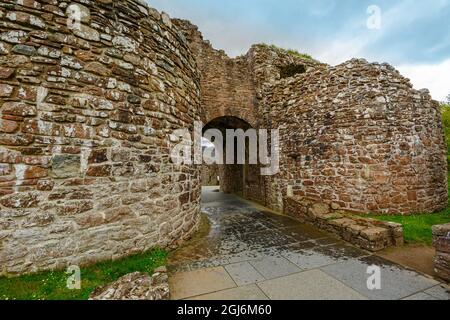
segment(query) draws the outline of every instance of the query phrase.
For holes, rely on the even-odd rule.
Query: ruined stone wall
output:
[[[246,55],[232,59],[211,47],[195,26],[186,21],[174,20],[149,8],[141,0],[82,0],[70,2],[51,0],[2,0],[0,7],[0,273],[28,272],[121,257],[157,246],[172,246],[190,236],[198,221],[201,180],[199,166],[175,166],[170,159],[170,150],[179,141],[171,134],[182,127],[193,130],[194,120],[202,120],[205,124],[220,117],[236,117],[256,128],[279,128],[281,132],[281,172],[274,177],[261,177],[257,166],[219,166],[223,191],[235,192],[281,211],[286,197],[293,196],[331,203],[332,209],[358,212],[405,213],[437,211],[447,205],[447,188],[445,150],[439,108],[427,92],[413,90],[410,83],[389,66],[355,60],[336,67],[330,67],[274,47],[255,44]]]
[[[227,56],[224,51],[215,50],[209,42],[204,40],[202,35],[196,26],[185,20],[174,20],[174,22],[184,33],[189,43],[197,62],[201,77],[201,90],[202,118],[205,124],[217,118],[225,116],[233,116],[246,121],[253,126],[256,126],[255,91],[251,71],[245,57],[240,57],[233,59]]]
[[[261,122],[263,114],[260,109],[260,101],[265,83],[273,83],[288,75],[284,70],[288,67],[303,66],[305,71],[322,64],[307,58],[289,53],[285,50],[263,44],[253,45],[246,55],[233,58],[228,57],[223,51],[214,49],[209,41],[205,40],[197,27],[188,21],[175,19],[174,23],[182,30],[193,52],[198,65],[201,79],[201,96],[202,120],[206,126],[210,122],[222,117],[235,117],[245,121],[254,128],[267,128],[267,123]],[[248,166],[244,168],[239,165],[231,166],[221,166],[219,171],[221,188],[223,192],[240,194],[247,198],[264,204],[268,203],[266,181],[260,175],[260,168],[256,166]]]
[[[432,230],[433,236],[433,245],[436,250],[435,261],[435,271],[437,276],[446,281],[450,283],[450,223],[443,225],[439,225],[433,226]]]
[[[135,0],[120,1],[114,0],[64,2],[53,0],[32,0],[10,1],[0,0],[0,273],[28,272],[121,257],[157,246],[170,246],[189,236],[197,224],[199,209],[200,181],[199,168],[173,165],[169,158],[170,147],[177,141],[170,134],[177,128],[192,128],[194,120],[199,118],[200,95],[197,69],[186,40],[167,16],[147,7],[144,2]],[[80,13],[81,20],[78,25],[76,12]]]
[[[187,21],[176,20],[189,42],[198,65],[201,76],[202,112],[204,121],[226,116],[238,117],[250,123],[253,128],[281,129],[280,173],[271,177],[260,177],[258,166],[223,166],[220,171],[222,191],[237,193],[282,212],[285,198],[289,194],[319,201],[333,202],[338,208],[352,212],[398,213],[407,214],[437,211],[447,206],[447,186],[445,152],[439,107],[426,92],[413,90],[411,84],[389,65],[370,64],[365,61],[355,60],[336,67],[327,66],[302,55],[263,44],[252,46],[246,55],[231,59],[222,51],[215,50],[202,36],[198,29]]]
[[[389,65],[370,64],[362,60],[353,60],[335,67],[319,67],[301,75],[286,79],[265,87],[263,98],[265,121],[272,126],[281,130],[281,171],[279,175],[268,178],[270,206],[282,210],[283,198],[290,195],[321,201],[332,202],[334,207],[351,212],[401,214],[422,213],[435,211],[445,208],[447,204],[447,188],[445,150],[441,117],[438,103],[433,101],[427,91],[414,91],[411,84]]]
[[[218,165],[203,165],[201,171],[201,178],[202,186],[218,186],[219,184],[219,179],[218,181],[219,174],[219,170]]]
[[[365,218],[339,210],[333,203],[319,202],[303,198],[289,197],[284,198],[284,212],[289,215],[304,223],[310,224],[335,235],[342,239],[368,251],[376,252],[394,246],[404,246],[404,237],[403,226],[397,223],[381,221],[375,219]]]

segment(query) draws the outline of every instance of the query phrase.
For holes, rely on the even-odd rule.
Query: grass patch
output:
[[[448,177],[449,183],[449,204],[447,208],[441,212],[433,214],[426,214],[406,216],[380,215],[370,215],[370,217],[378,220],[394,222],[402,224],[404,228],[404,233],[405,241],[412,244],[427,245],[432,245],[432,227],[435,225],[450,223],[450,172]]]
[[[81,290],[71,290],[67,289],[66,284],[68,276],[64,271],[52,271],[39,273],[17,277],[0,277],[0,300],[84,300],[88,299],[90,293],[96,288],[110,283],[129,273],[136,272],[143,272],[152,274],[155,269],[166,264],[167,254],[164,250],[156,249],[143,254],[135,255],[116,261],[108,261],[81,268]]]
[[[409,216],[373,216],[372,218],[378,219],[378,220],[394,222],[402,224],[404,228],[404,233],[405,241],[412,244],[432,245],[432,226],[441,224],[445,224],[450,222],[450,213],[447,209],[445,212],[434,214],[415,215]]]
[[[273,50],[278,51],[297,57],[307,60],[318,62],[318,61],[314,59],[311,55],[305,53],[301,53],[297,50],[293,49],[289,49],[281,48],[273,44],[270,45],[262,43],[260,45],[270,48]]]

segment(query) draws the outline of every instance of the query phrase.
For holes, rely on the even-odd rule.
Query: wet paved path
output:
[[[203,197],[203,210],[206,214],[211,227],[170,255],[169,262],[171,294],[173,299],[232,300],[247,300],[286,299],[290,300],[313,299],[410,299],[445,300],[450,299],[449,289],[435,280],[382,259],[343,242],[327,234],[288,218],[271,213],[262,208],[233,196],[217,192],[216,188],[204,188]],[[381,290],[367,290],[368,266],[377,265],[381,268]]]

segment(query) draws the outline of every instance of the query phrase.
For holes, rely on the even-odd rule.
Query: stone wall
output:
[[[175,20],[189,41],[198,64],[201,77],[202,111],[204,121],[208,122],[217,117],[232,116],[246,120],[253,128],[280,129],[281,137],[281,165],[279,174],[272,177],[260,177],[257,168],[227,166],[221,170],[222,189],[237,192],[279,211],[283,211],[283,204],[289,187],[295,195],[319,201],[332,201],[341,209],[351,212],[364,213],[404,214],[434,212],[447,206],[447,168],[441,118],[438,103],[432,100],[428,92],[414,90],[410,82],[387,64],[371,64],[363,60],[353,60],[335,67],[329,66],[288,51],[265,45],[254,45],[246,55],[231,59],[222,51],[215,50],[208,41],[204,40],[198,29],[187,21]],[[235,189],[241,176],[245,179],[243,188]]]
[[[341,210],[333,203],[329,203],[325,202],[319,203],[313,200],[291,196],[287,196],[284,201],[284,213],[293,217],[304,223],[310,224],[321,229],[336,235],[344,240],[368,251],[376,252],[392,246],[402,246],[404,242],[403,226],[400,224],[359,217]]]
[[[218,165],[203,165],[201,171],[201,178],[202,186],[218,186],[219,184],[219,179],[218,181],[219,174],[219,170]]]
[[[320,201],[332,201],[342,209],[350,212],[367,213],[407,214],[433,212],[447,206],[447,183],[444,139],[438,103],[432,100],[428,92],[414,90],[410,82],[388,64],[371,64],[363,60],[353,60],[338,66],[332,67],[276,47],[264,45],[254,45],[246,55],[232,59],[226,56],[224,52],[213,49],[210,43],[204,40],[198,29],[187,21],[177,21],[190,43],[200,69],[202,102],[204,120],[209,121],[215,117],[232,116],[246,120],[253,128],[280,129],[281,137],[281,160],[280,173],[272,177],[260,177],[257,168],[242,168],[238,166],[227,166],[221,170],[222,189],[234,192],[240,176],[245,179],[243,188],[239,187],[238,193],[282,212],[288,188],[293,190],[294,195]]]
[[[433,226],[433,244],[436,250],[435,265],[435,271],[438,276],[444,280],[450,283],[450,224],[443,225]]]
[[[256,126],[255,91],[251,71],[245,57],[239,57],[235,59],[229,58],[223,51],[215,50],[209,42],[204,40],[202,35],[196,26],[187,21],[174,19],[174,23],[182,30],[188,41],[192,51],[196,59],[201,76],[201,89],[202,119],[205,124],[217,118],[225,116],[233,116],[244,120],[253,126]]]
[[[196,27],[187,21],[170,19],[139,0],[82,0],[70,2],[51,0],[2,0],[0,7],[0,273],[28,272],[117,258],[157,246],[174,246],[190,236],[197,224],[200,210],[201,166],[175,165],[170,160],[170,150],[178,141],[172,134],[175,129],[186,128],[192,131],[195,119],[207,125],[225,117],[234,124],[237,120],[254,128],[279,128],[281,133],[281,171],[274,177],[260,177],[258,166],[220,166],[221,189],[227,192],[235,192],[282,212],[286,199],[293,196],[331,205],[346,212],[409,213],[437,211],[447,205],[447,163],[439,108],[426,91],[413,90],[411,84],[389,65],[370,64],[358,59],[333,68],[303,56],[267,45],[254,45],[246,55],[232,59],[206,42]]]
[[[289,53],[285,50],[263,44],[253,45],[247,54],[234,58],[229,58],[223,51],[214,49],[210,42],[204,39],[198,28],[189,21],[174,19],[174,23],[182,30],[188,41],[199,67],[201,88],[202,121],[206,126],[217,119],[234,117],[242,120],[254,128],[262,127],[267,128],[267,123],[262,122],[260,107],[260,99],[263,93],[263,85],[267,83],[273,83],[283,78],[285,69],[289,71],[301,65],[303,73],[312,68],[323,65],[315,61],[298,55]],[[260,175],[259,166],[249,166],[243,167],[239,165],[231,166],[221,166],[219,171],[222,191],[230,193],[235,193],[264,204],[268,204],[267,200],[266,181]],[[229,128],[247,130],[246,126],[230,126]]]
[[[319,66],[299,75],[264,86],[261,111],[267,125],[276,128],[280,128],[280,146],[281,166],[279,175],[268,178],[270,206],[282,211],[283,201],[290,189],[293,195],[323,202],[331,201],[340,209],[350,212],[366,213],[405,214],[433,212],[447,207],[447,167],[445,159],[446,149],[444,142],[440,110],[438,103],[432,100],[428,91],[415,91],[410,83],[388,64],[370,64],[363,60],[353,60],[335,67]]]
[[[0,273],[30,272],[49,268],[64,268],[72,264],[80,265],[104,259],[114,259],[157,246],[165,247],[186,239],[196,227],[199,213],[200,178],[199,168],[173,165],[169,158],[170,145],[176,142],[170,134],[177,128],[192,128],[194,120],[199,119],[200,94],[197,67],[185,38],[172,23],[169,17],[147,7],[144,2],[133,0],[122,1],[114,0],[64,2],[53,0],[34,0],[8,1],[0,1],[0,233]]]

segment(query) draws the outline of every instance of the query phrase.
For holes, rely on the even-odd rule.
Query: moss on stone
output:
[[[275,51],[281,52],[289,55],[311,61],[317,62],[319,62],[310,55],[306,53],[301,53],[297,50],[293,49],[287,49],[279,47],[273,44],[269,45],[264,43],[261,43],[260,46],[263,46],[271,49]]]

